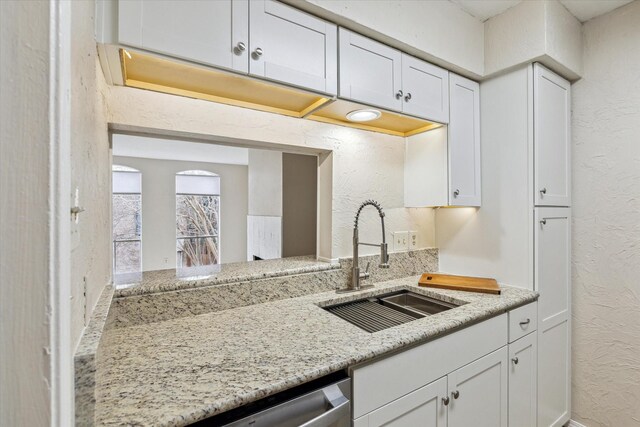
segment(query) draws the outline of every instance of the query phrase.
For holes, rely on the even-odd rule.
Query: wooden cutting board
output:
[[[445,289],[467,291],[484,293],[497,294],[501,293],[500,287],[495,279],[452,275],[432,273],[424,273],[419,280],[419,286]]]

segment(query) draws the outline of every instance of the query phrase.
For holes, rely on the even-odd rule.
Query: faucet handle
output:
[[[360,279],[365,279],[369,278],[369,275],[370,261],[368,261],[367,264],[366,268],[364,272],[365,273],[360,273]]]

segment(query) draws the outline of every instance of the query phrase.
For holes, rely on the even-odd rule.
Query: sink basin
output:
[[[368,332],[375,332],[448,310],[457,307],[458,305],[414,293],[406,290],[325,307],[326,310]]]
[[[401,293],[385,297],[380,298],[381,303],[394,309],[408,313],[411,312],[422,315],[421,318],[425,315],[433,315],[448,310],[457,306],[457,305],[417,294],[407,291]]]

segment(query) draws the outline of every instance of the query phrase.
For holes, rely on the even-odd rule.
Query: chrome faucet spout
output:
[[[355,216],[353,235],[353,261],[351,286],[347,289],[339,290],[339,292],[344,292],[355,291],[370,287],[374,285],[360,286],[360,281],[369,278],[369,263],[364,273],[360,273],[359,262],[359,253],[358,249],[360,245],[371,246],[375,246],[380,248],[380,259],[379,268],[389,268],[389,263],[388,246],[386,242],[384,219],[385,215],[379,203],[373,200],[367,200],[359,206]],[[372,206],[376,208],[380,217],[381,223],[382,239],[382,243],[378,244],[366,243],[359,243],[358,228],[359,217],[365,206]]]

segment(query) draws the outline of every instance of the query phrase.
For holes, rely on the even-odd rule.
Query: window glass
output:
[[[220,210],[220,183],[219,176],[205,171],[187,171],[176,174],[176,234],[177,268],[184,268],[220,264],[220,238],[219,234]]]
[[[141,172],[114,164],[113,171],[112,215],[113,219],[112,227],[113,243],[113,268],[114,274],[140,272],[142,267],[141,258],[141,236],[142,232],[141,211]]]

